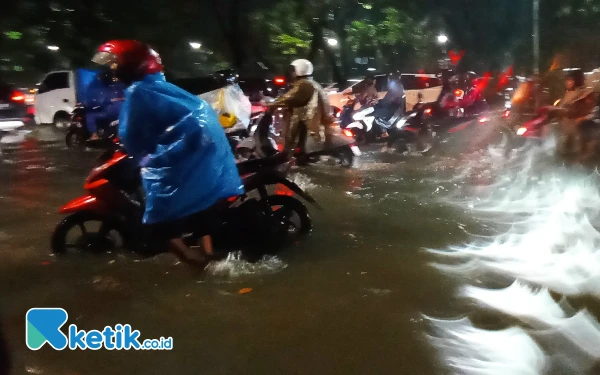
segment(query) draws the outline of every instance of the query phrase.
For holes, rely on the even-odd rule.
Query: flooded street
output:
[[[211,265],[204,274],[179,263],[168,253],[150,259],[127,253],[96,255],[82,253],[56,257],[50,255],[50,235],[61,218],[57,208],[83,192],[83,182],[97,153],[67,150],[61,141],[31,134],[25,139],[8,140],[3,146],[0,193],[0,284],[3,290],[0,311],[13,354],[15,374],[236,374],[558,374],[571,373],[592,374],[600,353],[599,305],[595,302],[600,293],[600,234],[595,229],[600,203],[599,178],[585,171],[557,167],[539,150],[516,153],[508,162],[489,150],[468,154],[425,157],[382,154],[369,147],[356,168],[350,170],[324,165],[294,170],[293,179],[316,198],[325,210],[310,209],[314,224],[313,233],[302,241],[254,264],[232,257]],[[106,325],[131,324],[144,338],[173,337],[173,351],[56,351],[47,346],[36,352],[25,348],[24,315],[31,307],[60,307],[68,310],[70,322],[82,329],[100,329]]]

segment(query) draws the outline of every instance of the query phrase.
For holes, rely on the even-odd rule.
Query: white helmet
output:
[[[294,61],[290,64],[294,67],[295,74],[299,77],[303,77],[310,76],[313,74],[314,69],[313,65],[309,60],[303,59],[299,59]]]

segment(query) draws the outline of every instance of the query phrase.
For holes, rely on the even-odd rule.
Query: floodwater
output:
[[[492,150],[427,157],[382,154],[370,148],[352,171],[324,165],[294,170],[293,178],[322,204],[324,211],[310,207],[315,230],[302,241],[256,263],[248,263],[233,256],[201,272],[178,263],[169,253],[148,259],[127,253],[95,255],[89,254],[50,255],[49,240],[55,225],[62,219],[56,209],[82,192],[82,184],[96,153],[65,150],[60,140],[38,133],[3,144],[0,192],[0,311],[13,356],[15,374],[263,374],[500,374],[593,373],[600,346],[600,331],[594,314],[595,296],[600,295],[600,258],[595,251],[600,242],[591,220],[584,219],[598,196],[595,180],[584,171],[563,170],[551,164],[532,165],[538,151],[518,151],[507,161]],[[101,329],[107,325],[130,324],[145,338],[173,337],[172,351],[55,351],[47,345],[37,352],[25,348],[25,312],[32,307],[61,307],[69,312],[69,322],[81,329]],[[571,201],[561,202],[564,191]],[[239,294],[243,288],[253,288],[249,293]]]

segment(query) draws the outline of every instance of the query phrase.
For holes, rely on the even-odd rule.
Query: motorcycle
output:
[[[100,140],[87,142],[89,147],[107,148],[100,156],[85,182],[84,187],[88,193],[71,201],[59,209],[60,213],[68,215],[55,227],[51,241],[52,251],[56,254],[62,254],[72,250],[102,252],[123,248],[127,248],[151,256],[166,249],[166,244],[154,244],[140,239],[144,202],[139,167],[118,143]],[[296,184],[286,178],[286,173],[292,164],[285,154],[277,153],[270,157],[239,163],[238,169],[243,181],[246,193],[240,196],[230,198],[213,219],[219,223],[216,233],[210,233],[217,248],[246,247],[249,243],[260,247],[271,240],[278,242],[306,234],[311,230],[312,224],[307,208],[298,197],[320,209],[319,204]],[[69,235],[76,227],[80,233],[72,241]],[[281,186],[274,194],[269,191],[274,186]],[[194,238],[194,233],[181,233],[188,238]]]
[[[340,127],[346,134],[354,136],[358,144],[388,142],[390,136],[394,137],[395,129],[392,125],[401,117],[405,109],[401,106],[391,109],[396,111],[389,118],[384,118],[381,113],[384,112],[390,116],[390,108],[384,108],[381,102],[375,105],[354,110],[356,103],[356,99],[349,99],[343,108],[340,114]]]
[[[252,136],[242,141],[239,145],[235,154],[244,159],[260,158],[274,153],[283,151],[283,137],[281,133],[277,132],[273,124],[274,118],[278,118],[282,116],[280,108],[263,113],[255,125],[251,125],[250,129]],[[334,132],[331,137],[331,142],[326,148],[324,142],[317,141],[313,135],[305,134],[300,136],[306,136],[306,149],[304,155],[299,155],[299,150],[295,150],[294,157],[300,158],[309,163],[314,163],[319,161],[321,156],[330,156],[335,158],[342,167],[349,168],[354,164],[354,158],[361,155],[360,149],[355,145],[355,141],[352,133],[334,130]],[[324,134],[320,134],[320,138],[324,140]]]
[[[100,107],[87,108],[81,104],[77,104],[71,114],[70,125],[67,133],[65,137],[65,141],[68,148],[84,147],[86,141],[90,138],[91,134],[88,129],[86,115],[88,111],[100,111]],[[115,137],[118,133],[118,122],[105,119],[100,119],[97,123],[97,134],[99,138],[105,138],[109,139]]]

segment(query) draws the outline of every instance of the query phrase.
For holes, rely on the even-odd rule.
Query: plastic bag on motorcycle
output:
[[[199,95],[200,98],[208,102],[219,115],[219,120],[226,132],[235,131],[241,129],[247,129],[249,125],[250,121],[252,106],[249,100],[238,85],[228,85],[228,86]]]

